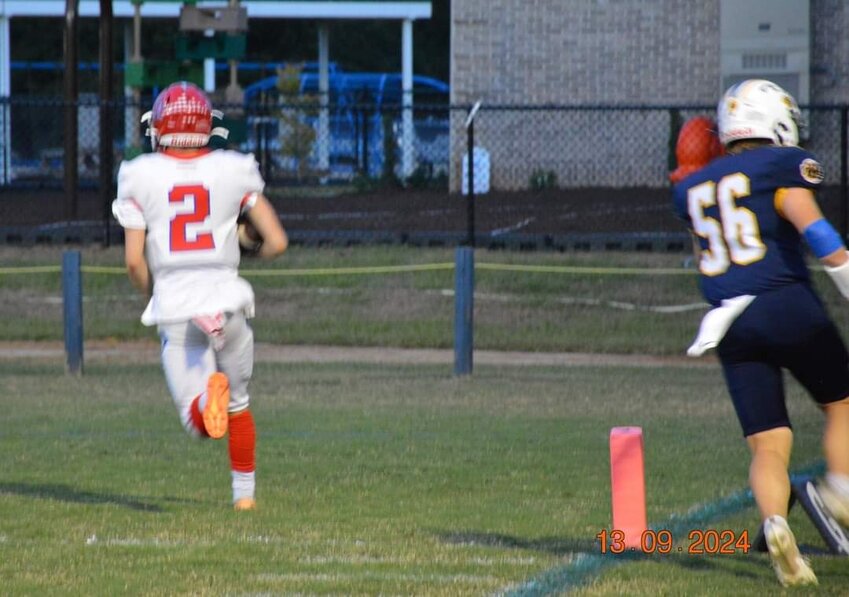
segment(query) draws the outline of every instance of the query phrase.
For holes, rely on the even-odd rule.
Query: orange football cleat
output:
[[[211,438],[218,439],[226,434],[228,426],[228,408],[230,399],[229,380],[225,374],[217,372],[209,377],[207,388],[207,400],[202,415],[205,429]]]
[[[257,506],[255,498],[240,498],[234,502],[234,511],[246,511],[255,510]]]

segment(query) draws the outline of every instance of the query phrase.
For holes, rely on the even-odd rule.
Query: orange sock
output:
[[[199,433],[201,437],[210,437],[205,427],[199,405],[200,395],[198,395],[192,402],[190,406],[190,412],[192,424]]]
[[[229,415],[229,451],[232,471],[248,473],[255,471],[255,457],[256,435],[255,423],[250,410],[245,410]]]

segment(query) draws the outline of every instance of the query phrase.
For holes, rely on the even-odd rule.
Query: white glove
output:
[[[697,336],[692,345],[687,350],[687,355],[693,357],[701,356],[708,350],[717,346],[733,322],[756,297],[752,295],[743,295],[723,300],[720,307],[712,308],[702,319]]]
[[[849,261],[835,267],[825,266],[825,270],[845,299],[849,300]]]

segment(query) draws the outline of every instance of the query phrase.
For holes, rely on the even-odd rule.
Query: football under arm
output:
[[[825,267],[825,270],[843,296],[849,300],[849,254],[840,235],[824,217],[811,190],[800,188],[786,189],[781,206],[780,212],[804,236],[813,253]]]
[[[125,264],[128,276],[132,284],[140,293],[146,297],[150,296],[152,291],[151,276],[145,256],[145,247],[146,231],[142,229],[125,228]]]
[[[270,259],[283,253],[288,248],[288,238],[276,212],[271,204],[264,195],[258,193],[255,205],[246,213],[246,217],[254,227],[262,239],[262,243],[257,253],[258,257]]]

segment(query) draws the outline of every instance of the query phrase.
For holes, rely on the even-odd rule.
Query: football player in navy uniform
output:
[[[791,488],[788,472],[793,436],[785,401],[781,370],[787,369],[819,405],[826,417],[823,445],[828,472],[819,487],[824,503],[840,523],[849,525],[849,355],[841,337],[812,286],[806,260],[806,246],[821,263],[843,296],[849,299],[849,255],[840,236],[823,216],[814,195],[824,176],[816,156],[797,146],[802,117],[794,99],[784,90],[768,80],[743,81],[727,90],[718,106],[718,134],[728,153],[676,183],[673,191],[676,214],[685,220],[694,237],[702,293],[711,306],[688,353],[695,357],[716,346],[731,398],[751,452],[749,482],[762,518],[767,545],[776,575],[784,586],[814,584],[818,581],[808,561],[801,556],[786,519]]]

